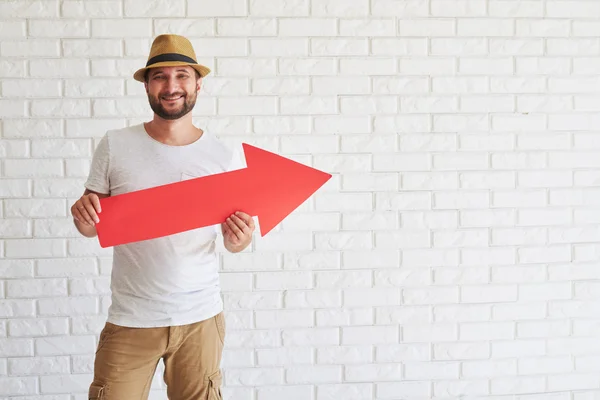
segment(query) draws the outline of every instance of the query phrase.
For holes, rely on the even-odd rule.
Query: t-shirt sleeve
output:
[[[95,192],[105,194],[110,194],[109,170],[110,152],[108,138],[108,134],[105,134],[96,148],[93,156],[88,177],[84,185],[88,189]]]

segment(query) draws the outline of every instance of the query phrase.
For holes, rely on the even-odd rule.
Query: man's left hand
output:
[[[255,225],[251,216],[243,212],[238,211],[233,214],[223,223],[221,225],[224,238],[224,245],[227,250],[233,253],[239,252],[245,249],[251,242],[253,233],[255,229]]]

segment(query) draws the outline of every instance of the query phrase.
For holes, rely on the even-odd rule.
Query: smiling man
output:
[[[215,240],[220,227],[226,249],[231,252],[240,252],[250,244],[255,227],[252,218],[241,210],[232,215],[219,227],[205,227],[159,238],[114,246],[111,282],[111,302],[106,323],[100,335],[94,362],[94,378],[89,390],[89,399],[147,399],[158,362],[162,359],[165,365],[164,378],[169,399],[185,400],[200,399],[221,400],[221,379],[220,365],[225,337],[225,323],[218,276],[218,259],[215,253]],[[213,134],[192,125],[192,112],[204,77],[211,71],[197,62],[194,50],[188,39],[178,35],[160,35],[154,40],[146,66],[135,72],[134,78],[144,84],[154,117],[151,121],[121,129],[109,131],[102,137],[94,154],[84,193],[71,207],[75,225],[82,235],[93,238],[97,235],[95,224],[103,217],[99,198],[125,193],[244,167],[241,157],[222,143]]]

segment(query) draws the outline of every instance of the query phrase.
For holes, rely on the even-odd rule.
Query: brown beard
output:
[[[188,113],[194,108],[196,101],[197,96],[196,92],[190,93],[183,92],[184,99],[184,103],[180,108],[170,112],[165,109],[162,105],[159,98],[148,93],[148,98],[150,106],[154,112],[160,117],[166,120],[173,120],[178,119],[182,117]],[[168,95],[164,97],[171,97]]]

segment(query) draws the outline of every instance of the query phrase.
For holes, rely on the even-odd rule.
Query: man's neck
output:
[[[146,132],[154,139],[168,145],[177,146],[186,145],[194,142],[200,138],[204,132],[200,129],[195,127],[192,122],[191,114],[189,114],[177,120],[166,120],[155,115],[153,120],[144,124]]]

